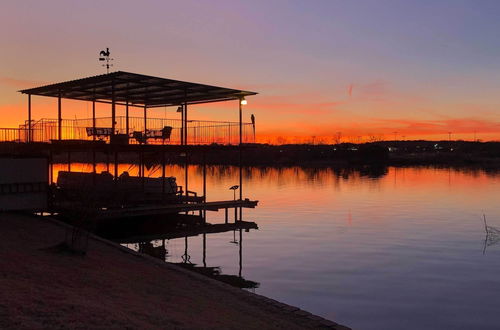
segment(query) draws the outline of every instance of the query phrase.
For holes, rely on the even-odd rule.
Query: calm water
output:
[[[255,169],[245,171],[244,196],[259,200],[259,206],[253,210],[244,210],[244,220],[257,222],[260,229],[243,232],[242,253],[242,275],[247,279],[261,283],[256,292],[307,310],[357,329],[500,329],[500,247],[491,236],[484,254],[485,233],[482,215],[486,214],[490,226],[500,227],[500,175],[476,171],[424,168],[392,168],[376,173],[362,173],[355,171],[336,172],[329,169]],[[208,266],[220,266],[224,274],[239,274],[239,244],[233,243],[233,232],[207,235],[206,262]],[[208,182],[208,200],[232,199],[231,185],[238,183],[237,170],[233,168],[210,167]],[[180,262],[186,248],[184,238],[166,241],[167,261]],[[188,252],[193,263],[202,264],[202,236],[188,238]],[[201,169],[194,166],[189,169],[190,190],[201,191]],[[183,183],[183,169],[171,166],[169,173]],[[209,213],[208,222],[223,222],[223,213]],[[127,165],[122,170],[135,170]],[[234,236],[239,243],[239,233]]]

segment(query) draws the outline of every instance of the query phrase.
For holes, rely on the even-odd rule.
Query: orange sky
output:
[[[0,127],[15,127],[26,118],[26,99],[17,90],[104,73],[97,59],[98,51],[109,46],[114,60],[114,69],[255,91],[260,94],[249,98],[244,117],[247,122],[252,113],[256,115],[258,141],[277,143],[309,142],[330,143],[339,141],[360,142],[385,139],[447,139],[450,131],[453,139],[500,140],[500,100],[498,96],[500,64],[495,47],[499,8],[473,8],[482,15],[475,17],[465,8],[440,4],[426,7],[412,1],[405,5],[365,4],[319,1],[314,5],[303,3],[238,2],[221,0],[213,3],[190,2],[170,3],[122,1],[120,6],[91,1],[79,3],[60,1],[49,2],[5,0],[0,5],[0,38],[4,51],[0,53]],[[238,121],[237,103],[227,102],[192,107],[190,118]],[[54,118],[57,112],[55,100],[33,97],[33,118]],[[89,103],[64,101],[62,118],[90,117]],[[179,118],[174,109],[153,110],[150,117]],[[109,116],[109,105],[98,106],[98,116]]]

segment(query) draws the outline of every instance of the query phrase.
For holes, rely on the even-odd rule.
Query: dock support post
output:
[[[118,175],[118,153],[116,150],[114,153],[114,175],[115,183],[117,183]]]
[[[93,141],[95,141],[97,137],[96,136],[96,118],[95,97],[95,87],[94,89],[94,98],[92,101],[92,129],[93,129],[92,133],[92,137]],[[96,163],[96,152],[95,148],[96,148],[95,144],[92,144],[92,163],[93,169],[92,184],[95,185]]]
[[[71,172],[71,152],[69,149],[67,152],[67,168],[68,172]]]
[[[110,144],[112,138],[115,134],[116,122],[116,113],[115,94],[115,84],[113,79],[112,81],[112,107],[111,111],[112,119],[112,124],[111,126],[112,130],[110,140]]]
[[[181,121],[180,138],[180,144],[183,145],[184,145],[184,105],[182,105],[181,112]]]
[[[187,102],[186,101],[184,108],[184,113],[185,111],[184,118],[185,123],[184,128],[185,126],[184,135],[185,135],[184,140],[184,144],[187,145],[188,143],[188,108]]]
[[[185,155],[185,195],[187,198],[188,194],[188,164],[188,154],[186,150]]]
[[[144,136],[143,143],[146,144],[147,144],[147,107],[148,106],[144,105]]]
[[[92,103],[92,123],[93,127],[92,136],[93,141],[97,140],[96,139],[96,122],[95,105],[95,100],[93,100]]]
[[[106,155],[106,170],[109,174],[110,170],[110,168],[109,164],[110,166],[109,153],[109,149],[105,151]]]
[[[228,208],[225,208],[225,224],[228,224]]]
[[[31,94],[28,94],[28,136],[24,138],[26,138],[26,142],[32,142],[32,128],[31,109]]]
[[[184,253],[183,260],[184,263],[188,263],[190,258],[189,259],[188,250],[188,236],[185,236],[185,249]]]
[[[62,140],[62,108],[61,99],[61,95],[59,92],[58,101],[58,140]]]
[[[242,273],[242,244],[243,246],[242,240],[243,236],[242,234],[242,230],[240,227],[239,232],[239,276],[241,279]]]
[[[204,222],[205,221],[206,223],[206,196],[207,192],[206,185],[206,155],[204,152],[203,157],[203,201],[205,204],[203,211]]]
[[[52,184],[54,183],[53,170],[53,153],[52,146],[50,146],[49,153],[49,167],[50,183]]]
[[[203,266],[204,268],[208,267],[206,265],[206,233],[203,233],[203,260],[202,258],[203,262]]]
[[[243,133],[242,128],[242,100],[238,100],[239,108],[239,197],[240,201],[242,201],[243,191],[243,186],[242,167],[242,147],[243,143],[242,136]],[[239,219],[241,222],[242,218],[242,212],[243,208],[241,206],[239,212],[240,214]]]
[[[144,153],[141,149],[140,156],[140,177],[142,178],[141,183],[142,181],[142,191],[145,192],[145,174],[144,157]]]
[[[165,151],[163,151],[162,154],[162,160],[161,164],[162,168],[162,195],[164,198],[165,190],[165,157]]]
[[[129,135],[129,104],[127,100],[126,105],[126,134],[128,138]]]
[[[93,172],[92,181],[92,185],[95,185],[96,173],[96,154],[95,145],[93,145],[92,148],[92,160]]]

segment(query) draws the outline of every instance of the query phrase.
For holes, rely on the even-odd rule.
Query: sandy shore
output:
[[[243,328],[276,329],[325,328],[342,329],[346,328],[292,307],[227,285],[146,256],[140,255],[110,242],[94,237],[90,238],[88,252],[85,257],[50,251],[45,249],[64,241],[66,226],[49,220],[32,216],[6,213],[0,215],[0,329],[9,329],[114,328],[147,329],[156,328],[201,329],[212,328],[239,329]]]

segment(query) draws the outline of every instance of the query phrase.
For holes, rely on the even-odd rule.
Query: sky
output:
[[[424,0],[390,0],[238,1],[221,0],[203,1],[141,1],[1,0],[0,5],[0,127],[15,127],[26,119],[27,98],[16,91],[21,89],[105,73],[98,59],[99,51],[109,46],[114,62],[112,69],[254,91],[260,93],[248,99],[244,115],[247,122],[252,113],[256,117],[258,140],[262,142],[305,142],[360,141],[384,139],[449,139],[463,139],[500,140],[500,1]],[[235,101],[198,106],[189,114],[192,119],[239,120]],[[33,118],[55,118],[57,111],[55,99],[33,97]],[[63,117],[68,119],[89,117],[89,103],[65,101]],[[150,116],[177,118],[176,109],[160,109]],[[109,105],[98,107],[98,115],[109,116]]]

